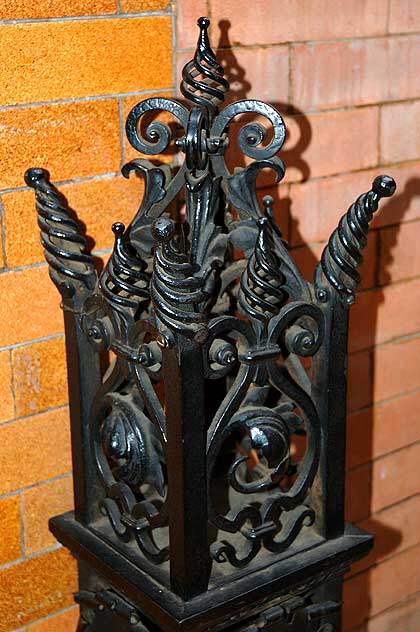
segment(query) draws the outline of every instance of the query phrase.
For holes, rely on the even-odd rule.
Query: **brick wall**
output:
[[[40,245],[32,192],[24,186],[23,173],[28,166],[46,166],[86,226],[97,256],[106,255],[113,241],[110,226],[116,218],[127,222],[137,209],[142,190],[133,178],[129,183],[118,172],[128,155],[123,132],[123,116],[146,93],[172,90],[172,9],[167,0],[40,0],[0,0],[0,186],[2,213],[2,240],[0,282],[0,499],[0,631],[68,632],[76,629],[77,609],[73,606],[71,593],[76,587],[76,568],[73,559],[48,533],[48,517],[72,508],[71,465],[62,315],[59,306],[59,296],[50,281]]]
[[[130,107],[146,92],[169,92],[173,86],[172,69],[189,59],[196,40],[195,18],[204,14],[213,19],[212,36],[230,78],[234,98],[255,97],[274,103],[284,114],[290,135],[282,155],[288,169],[286,180],[275,192],[264,180],[261,187],[275,196],[280,223],[303,269],[309,277],[324,243],[340,216],[359,193],[368,189],[374,175],[385,171],[398,181],[397,196],[384,204],[371,233],[363,270],[363,287],[351,315],[348,468],[348,517],[377,534],[375,552],[353,569],[345,590],[345,628],[354,632],[416,632],[415,616],[420,614],[420,469],[420,370],[417,365],[420,349],[420,155],[420,3],[416,0],[352,0],[342,4],[329,0],[179,0],[168,7],[168,0],[43,0],[39,2],[0,0],[0,193],[2,209],[2,241],[0,281],[0,491],[0,631],[65,632],[75,630],[76,612],[70,596],[76,582],[74,562],[47,532],[47,517],[72,507],[68,417],[61,312],[42,257],[31,192],[23,184],[22,174],[28,166],[46,166],[87,227],[99,257],[107,254],[111,245],[110,224],[114,219],[128,220],[137,207],[141,186],[122,180],[118,169],[131,155],[123,136],[122,123]]]

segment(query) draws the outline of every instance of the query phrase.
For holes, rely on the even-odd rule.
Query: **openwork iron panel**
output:
[[[257,569],[343,533],[342,491],[344,476],[343,451],[347,309],[353,302],[369,225],[380,199],[393,194],[396,184],[387,176],[376,177],[370,191],[361,195],[343,216],[325,248],[312,283],[304,279],[289,252],[275,219],[279,212],[270,196],[260,199],[256,181],[263,170],[272,173],[273,184],[282,181],[286,169],[279,155],[286,136],[283,118],[275,108],[257,100],[240,100],[221,109],[229,85],[208,41],[208,18],[200,18],[198,45],[193,59],[183,68],[181,89],[185,102],[155,96],[138,103],[127,116],[126,130],[129,143],[142,154],[154,157],[168,151],[184,158],[173,167],[139,157],[122,167],[123,176],[143,178],[145,195],[130,225],[114,223],[115,246],[100,277],[66,202],[41,168],[28,170],[25,182],[35,189],[41,237],[53,280],[62,294],[66,318],[77,317],[77,348],[90,347],[89,359],[80,352],[79,367],[96,356],[112,358],[97,384],[92,378],[84,437],[86,501],[79,513],[80,520],[140,565],[186,599],[250,568]],[[227,168],[226,153],[233,146],[246,158],[247,167]],[[334,481],[329,465],[339,462]]]

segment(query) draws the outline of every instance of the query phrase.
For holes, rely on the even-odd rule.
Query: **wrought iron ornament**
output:
[[[284,120],[275,108],[258,100],[240,100],[221,109],[229,84],[208,42],[209,19],[200,17],[198,45],[193,59],[183,68],[181,89],[186,105],[160,96],[139,102],[129,113],[126,124],[127,139],[140,153],[155,157],[172,147],[186,156],[174,171],[139,157],[121,169],[127,179],[133,173],[144,179],[144,200],[129,226],[114,223],[115,246],[99,279],[66,203],[42,169],[29,169],[24,180],[35,190],[41,237],[52,278],[62,294],[66,318],[70,388],[79,403],[72,400],[73,453],[76,472],[76,522],[105,545],[188,603],[222,587],[258,583],[267,568],[287,569],[291,556],[317,551],[319,555],[334,538],[349,550],[347,564],[371,541],[366,535],[350,546],[342,509],[344,475],[346,312],[354,300],[369,224],[381,198],[394,194],[396,184],[388,175],[375,178],[370,192],[361,195],[343,216],[325,248],[312,285],[301,276],[276,223],[273,198],[259,199],[256,183],[261,170],[271,170],[274,182],[281,182],[286,169],[278,154],[285,140]],[[231,629],[258,630],[275,622],[288,630],[317,629],[307,613],[316,611],[320,629],[339,630],[339,600],[318,597],[319,583],[297,581],[297,607],[258,605],[256,618]],[[229,170],[225,152],[236,142],[250,164]],[[95,603],[116,588],[110,583],[106,591],[81,592],[80,603]],[[249,618],[252,613],[241,606],[228,621],[212,623],[218,629]],[[260,120],[243,125],[234,139],[232,121],[250,113]],[[113,360],[105,373],[99,373],[99,357],[111,352]],[[170,125],[149,117],[163,110],[174,118]],[[97,630],[92,613],[85,619],[86,629]],[[65,541],[70,529],[56,526],[58,537]],[[138,617],[129,630],[148,628]],[[124,615],[124,596],[115,599]],[[219,592],[216,601],[222,607],[225,598]],[[165,628],[157,615],[146,614]],[[341,561],[335,585],[340,586]],[[339,463],[333,475],[329,467]]]

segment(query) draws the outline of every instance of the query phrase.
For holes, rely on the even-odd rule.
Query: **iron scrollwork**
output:
[[[94,401],[91,417],[95,461],[105,493],[99,504],[120,542],[136,544],[147,559],[159,565],[169,558],[167,487],[166,455],[168,447],[164,385],[170,378],[163,371],[165,353],[183,339],[194,340],[203,356],[203,385],[210,394],[214,386],[214,409],[208,422],[207,457],[209,548],[214,563],[242,568],[251,562],[263,548],[268,553],[284,553],[315,522],[316,510],[310,494],[321,458],[322,420],[311,390],[310,363],[325,343],[328,298],[350,304],[360,278],[357,269],[372,215],[381,197],[392,195],[396,184],[387,175],[375,179],[372,191],[360,196],[340,222],[325,250],[313,284],[303,279],[276,224],[273,198],[258,199],[257,176],[263,170],[271,170],[275,184],[283,179],[286,167],[277,155],[286,139],[283,118],[275,108],[256,100],[242,100],[219,110],[229,85],[207,39],[208,18],[200,18],[197,51],[183,69],[181,90],[187,104],[160,97],[149,98],[136,105],[127,116],[126,131],[129,142],[138,151],[155,158],[170,147],[186,156],[173,175],[169,166],[135,158],[121,169],[127,179],[133,172],[144,179],[145,191],[140,207],[128,228],[118,222],[112,226],[116,242],[111,256],[99,279],[69,210],[43,170],[33,169],[26,173],[26,183],[35,189],[42,241],[53,280],[67,296],[83,289],[80,310],[86,338],[97,351],[111,353],[113,358]],[[250,114],[259,117],[258,122],[243,124],[237,136],[240,151],[252,161],[244,168],[228,169],[225,158],[232,139],[232,120]],[[154,119],[142,132],[143,120],[162,111],[173,117],[172,125]],[[185,193],[185,210],[173,204],[183,189]]]

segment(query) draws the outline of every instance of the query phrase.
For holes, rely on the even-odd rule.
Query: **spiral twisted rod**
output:
[[[136,309],[141,301],[149,299],[149,285],[150,275],[144,271],[145,265],[140,259],[130,254],[130,250],[124,239],[125,227],[123,223],[117,222],[112,227],[115,237],[115,243],[112,255],[100,279],[99,284],[101,290],[109,303],[132,309]]]
[[[346,214],[342,216],[338,226],[332,234],[327,245],[324,250],[321,259],[321,265],[323,273],[331,285],[348,304],[352,304],[355,299],[354,291],[360,283],[361,278],[357,268],[364,261],[360,251],[366,246],[368,229],[374,213],[378,208],[380,198],[392,196],[396,189],[396,184],[392,177],[386,175],[382,175],[375,178],[370,191],[362,194],[349,208]]]
[[[271,232],[271,223],[267,217],[259,217],[258,222],[258,235],[253,253],[248,262],[246,270],[241,279],[239,297],[239,304],[243,313],[261,321],[265,321],[278,313],[280,309],[287,299],[287,295],[281,288],[284,282],[284,277],[280,270],[280,262],[275,253],[275,248]]]
[[[152,233],[157,243],[154,259],[154,264],[151,285],[151,294],[156,317],[159,323],[176,330],[195,329],[202,327],[201,323],[205,322],[205,316],[198,311],[198,306],[205,296],[203,289],[204,279],[199,276],[194,276],[194,267],[188,260],[187,256],[175,249],[173,241],[175,234],[175,226],[172,220],[165,218],[158,218],[152,226]]]
[[[67,202],[57,189],[49,180],[49,175],[46,170],[38,168],[31,168],[25,172],[25,183],[36,191],[36,208],[38,215],[38,225],[41,231],[41,241],[46,259],[50,267],[50,273],[54,281],[59,288],[70,279],[80,282],[87,288],[91,289],[95,286],[96,275],[92,257],[84,252],[86,245],[86,240],[78,231],[78,225],[71,217]]]
[[[205,17],[201,17],[197,22],[200,32],[195,53],[193,59],[184,66],[182,73],[182,80],[180,88],[183,95],[190,103],[203,107],[206,107],[213,111],[223,102],[225,93],[229,88],[229,82],[223,77],[224,73],[223,67],[218,63],[215,55],[210,45],[208,34],[208,28],[210,24],[210,20]]]

